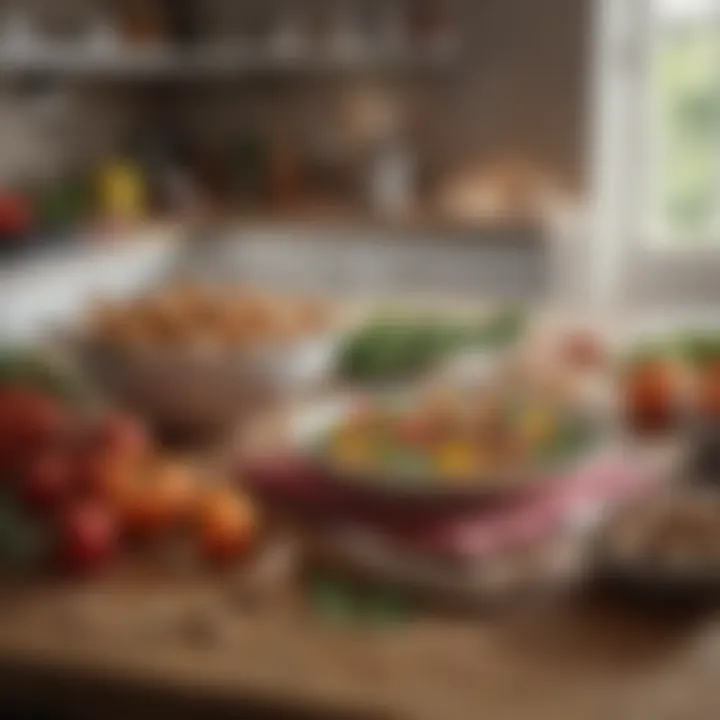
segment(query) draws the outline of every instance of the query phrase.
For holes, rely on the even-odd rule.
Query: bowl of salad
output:
[[[301,451],[321,477],[330,482],[359,490],[366,494],[432,499],[460,499],[507,495],[537,489],[571,471],[597,443],[600,430],[589,417],[547,398],[489,387],[401,390],[381,396],[345,397],[318,408],[297,437]]]

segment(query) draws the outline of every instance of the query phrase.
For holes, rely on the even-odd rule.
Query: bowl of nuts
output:
[[[245,288],[184,285],[170,285],[121,303],[98,303],[81,327],[80,346],[87,365],[101,386],[159,426],[194,430],[217,429],[238,420],[272,399],[320,384],[330,372],[335,346],[335,322],[327,303],[313,298],[287,296]]]

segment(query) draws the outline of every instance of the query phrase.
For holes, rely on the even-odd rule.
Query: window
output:
[[[641,96],[645,114],[639,125],[641,152],[643,207],[640,230],[645,237],[653,242],[694,245],[720,242],[720,0],[645,0],[645,37],[642,67],[644,91]]]
[[[645,302],[717,304],[720,299],[720,0],[593,0],[594,34],[591,178],[592,222],[586,286],[593,299],[603,304]]]

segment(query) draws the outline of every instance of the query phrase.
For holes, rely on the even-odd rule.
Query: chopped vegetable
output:
[[[475,449],[468,443],[460,440],[446,442],[438,448],[436,457],[437,467],[441,474],[451,477],[458,477],[469,476],[475,471],[477,466]]]
[[[361,469],[366,479],[382,482],[457,483],[470,484],[482,482],[484,477],[494,478],[521,473],[579,454],[591,439],[590,429],[583,419],[560,406],[554,405],[545,397],[519,396],[515,391],[499,398],[494,388],[483,395],[448,389],[440,399],[433,388],[418,396],[406,397],[402,404],[395,405],[390,401],[372,417],[368,416],[362,425],[357,425],[351,416],[330,428],[316,445],[316,452],[332,467],[351,474]]]

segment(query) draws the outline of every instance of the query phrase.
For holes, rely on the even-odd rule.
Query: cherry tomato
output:
[[[58,449],[49,449],[42,452],[30,460],[19,481],[19,494],[32,508],[45,512],[54,512],[70,495],[73,488],[73,471],[71,459],[65,451]]]
[[[194,500],[195,486],[193,474],[188,465],[181,460],[167,459],[163,458],[150,463],[146,468],[142,476],[124,487],[120,501],[125,526],[130,534],[141,536],[151,536],[180,523],[188,517]]]
[[[2,444],[8,449],[12,448],[15,457],[35,451],[39,448],[59,441],[66,435],[70,422],[68,415],[58,400],[31,388],[13,387],[4,389],[0,394],[0,433],[2,433]]]
[[[67,437],[71,423],[69,416],[59,401],[31,388],[14,386],[0,388],[0,470],[10,473],[16,472],[36,453],[62,444]]]
[[[121,413],[113,413],[101,419],[96,427],[92,429],[90,441],[95,448],[107,454],[131,460],[137,460],[148,456],[150,448],[150,441],[147,431],[140,421],[129,415]]]
[[[108,505],[92,500],[83,499],[67,507],[61,515],[58,527],[58,549],[60,561],[65,569],[79,573],[91,573],[99,570],[107,564],[116,552],[118,543],[118,537],[116,517]]]
[[[256,522],[256,515],[250,500],[228,488],[210,491],[202,500],[199,507],[198,522],[199,541],[205,558],[213,562],[226,562],[235,558],[242,554],[249,548],[255,532]]]
[[[74,463],[75,486],[78,492],[85,495],[102,498],[116,503],[123,497],[127,487],[138,480],[142,476],[143,468],[143,463],[116,456],[99,448],[83,447],[77,451]]]

